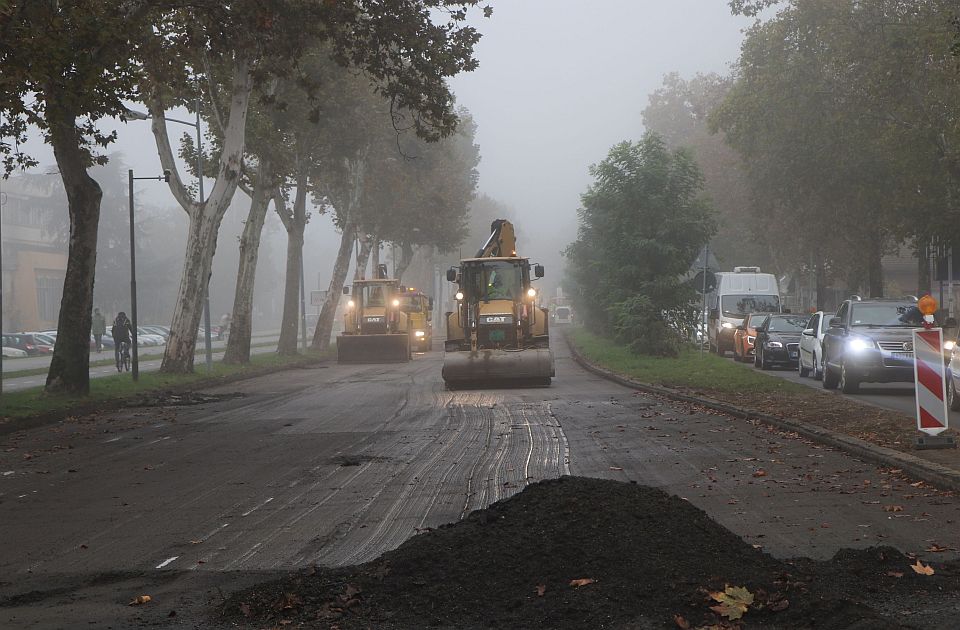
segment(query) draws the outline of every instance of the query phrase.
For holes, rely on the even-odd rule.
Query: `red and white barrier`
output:
[[[942,350],[942,329],[933,328],[925,330],[917,330],[913,332],[915,384],[917,408],[917,429],[931,436],[935,436],[947,429],[949,416],[946,398],[946,378]]]

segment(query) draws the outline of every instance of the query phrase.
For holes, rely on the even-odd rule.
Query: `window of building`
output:
[[[53,271],[38,271],[36,277],[36,284],[38,311],[38,318],[43,321],[58,321],[64,282],[64,274]]]

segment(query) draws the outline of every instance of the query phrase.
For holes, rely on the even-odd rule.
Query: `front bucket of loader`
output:
[[[527,349],[521,351],[495,350],[463,351],[445,351],[442,377],[447,384],[453,386],[464,386],[474,384],[513,382],[520,384],[527,382],[543,385],[548,385],[555,374],[554,359],[550,349]]]
[[[380,363],[403,362],[409,361],[411,357],[411,352],[409,336],[405,334],[398,334],[341,335],[337,337],[337,351],[339,363]]]

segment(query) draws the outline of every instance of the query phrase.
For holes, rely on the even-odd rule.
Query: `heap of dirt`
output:
[[[420,534],[370,564],[339,569],[315,568],[232,594],[218,612],[219,620],[250,627],[383,628],[696,628],[701,626],[779,628],[898,628],[904,626],[856,598],[828,595],[843,566],[853,569],[859,584],[883,580],[899,582],[900,588],[948,588],[958,593],[957,570],[924,577],[909,570],[910,561],[894,550],[878,551],[852,552],[840,563],[829,564],[834,579],[822,586],[817,563],[784,563],[751,546],[686,501],[656,489],[610,480],[567,477],[532,485],[518,495],[471,514],[463,521]],[[741,622],[734,622],[710,609],[719,604],[709,596],[729,586],[745,587],[754,598]],[[896,566],[901,577],[886,576]]]

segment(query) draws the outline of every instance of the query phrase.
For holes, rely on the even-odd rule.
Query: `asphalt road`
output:
[[[875,406],[900,412],[908,416],[916,417],[916,403],[914,382],[907,383],[861,383],[859,394],[849,395],[834,389],[832,393],[839,396],[846,396],[852,399]],[[816,389],[822,389],[822,382],[809,377],[800,377],[797,369],[778,369],[765,371],[765,373]],[[960,412],[950,411],[950,426],[960,426]],[[752,363],[737,363],[745,369],[756,369]]]
[[[323,366],[292,370],[207,391],[217,397],[194,405],[134,408],[5,436],[0,441],[0,627],[35,628],[112,627],[209,627],[207,613],[225,592],[291,568],[368,562],[424,529],[457,520],[538,480],[571,474],[626,480],[663,488],[690,501],[749,542],[777,556],[831,557],[839,548],[886,544],[921,555],[934,542],[944,547],[960,548],[960,505],[953,497],[839,453],[760,425],[634,392],[582,371],[556,343],[558,377],[551,388],[445,391],[439,376],[442,353],[419,355],[407,365]],[[127,607],[127,602],[143,593],[155,598],[149,606]]]

